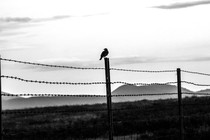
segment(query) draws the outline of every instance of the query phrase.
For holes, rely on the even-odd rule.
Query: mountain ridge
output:
[[[12,97],[6,98],[8,99],[2,98],[2,107],[4,110],[7,109],[21,109],[25,108],[42,107],[51,106],[70,105],[74,105],[91,104],[102,103],[106,103],[106,98],[104,97],[74,97],[70,96],[48,97],[32,97],[26,98],[20,97],[14,96],[16,97]],[[129,96],[129,93],[130,95],[141,94],[148,94],[169,93],[177,93],[177,87],[173,85],[157,85],[141,86],[127,85],[123,85],[115,89],[112,93],[112,95],[128,95],[128,96],[124,96],[112,97],[112,102],[113,102],[136,101],[145,99],[150,100],[164,99],[169,98],[177,98],[177,94],[164,96],[165,95],[149,96]],[[182,88],[182,92],[187,92],[196,93],[189,90],[185,88]],[[205,90],[197,91],[199,92],[210,92],[210,88]],[[4,92],[1,93],[13,95],[12,94]]]

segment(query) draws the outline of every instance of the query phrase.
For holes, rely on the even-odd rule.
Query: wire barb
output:
[[[131,72],[136,72],[149,73],[167,73],[176,72],[176,70],[161,70],[157,71],[145,70],[140,70],[126,69],[112,68],[110,68],[110,70],[117,71]]]
[[[25,82],[35,83],[42,84],[49,84],[64,85],[97,85],[106,84],[106,82],[81,82],[77,83],[71,82],[55,82],[45,81],[33,80],[29,80],[21,78],[15,76],[11,76],[1,75],[2,78],[13,79]],[[178,82],[174,82],[158,83],[130,83],[122,81],[117,81],[115,82],[110,82],[110,84],[118,84],[133,85],[140,85],[144,86],[155,85],[166,85],[175,84]]]
[[[12,62],[24,64],[33,65],[47,67],[63,68],[69,69],[73,69],[86,70],[103,70],[106,68],[97,68],[99,67],[92,68],[94,67],[90,68],[84,67],[66,66],[58,65],[53,65],[38,63],[24,61],[9,59],[4,58],[0,58],[0,60],[6,61],[8,62]],[[158,71],[144,70],[140,70],[124,69],[114,68],[110,68],[110,70],[115,71],[133,72],[137,72],[150,73],[155,73],[176,72],[176,70],[162,70]]]
[[[98,97],[107,97],[107,95],[95,95],[91,94],[93,95],[87,94],[61,94],[63,93],[59,94],[51,93],[50,94],[38,93],[22,93],[12,94],[2,93],[1,96],[12,96],[16,97],[23,96],[38,97],[91,97],[89,98]],[[145,93],[141,93],[143,94],[125,94],[113,95],[110,97],[122,97],[137,96],[157,96],[172,95],[177,95],[177,93],[155,93],[151,94]]]
[[[184,92],[181,94],[190,95],[199,95],[206,96],[210,95],[210,93],[198,93],[200,92],[196,93],[192,93]]]
[[[183,72],[193,74],[201,75],[206,76],[210,76],[210,74],[198,72],[190,71],[184,70],[180,70]]]
[[[183,83],[189,84],[197,86],[210,86],[209,84],[198,84],[193,82],[185,81],[180,81]]]
[[[91,97],[89,98],[98,97],[106,97],[106,95],[94,95],[78,94],[80,95],[72,94],[58,94],[52,93],[48,94],[38,93],[27,93],[13,94],[2,93],[1,95],[4,96],[12,96],[16,97],[23,96],[40,97]]]
[[[49,67],[62,68],[73,69],[88,70],[104,70],[104,68],[94,68],[80,67],[69,66],[55,65],[46,64],[38,63],[24,61],[14,60],[12,59],[0,58],[1,60],[5,61],[18,63],[32,65],[40,66]]]
[[[29,80],[21,78],[15,76],[11,76],[1,75],[2,78],[13,79],[25,82],[35,83],[42,84],[49,84],[64,85],[94,85],[107,84],[104,82],[80,82],[76,83],[72,82],[57,82],[43,81],[33,80]]]

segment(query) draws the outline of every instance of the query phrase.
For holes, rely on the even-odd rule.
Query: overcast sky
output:
[[[209,16],[210,10],[210,0],[111,0],[0,0],[0,51],[1,57],[5,58],[49,64],[88,67],[104,67],[103,61],[99,61],[100,54],[104,48],[108,48],[110,52],[109,56],[111,67],[148,70],[158,70],[171,69],[175,70],[179,67],[186,70],[210,73],[210,20]],[[37,67],[26,65],[11,63],[2,61],[2,74],[16,76],[26,79],[54,81],[81,82],[104,81],[104,71],[88,71],[60,69],[52,69],[44,67]],[[18,81],[3,79],[3,91],[12,93],[43,92],[52,93],[50,92],[91,93],[97,93],[104,94],[105,87],[91,86],[59,86],[30,84]],[[111,81],[142,82],[149,82],[147,83],[159,82],[176,81],[176,73],[162,74],[128,73],[129,72],[111,72]],[[202,84],[210,84],[210,78],[205,76],[198,76],[184,73],[182,79]],[[183,85],[194,91],[207,88],[209,87],[198,87],[190,85]],[[113,90],[120,85],[113,85]]]

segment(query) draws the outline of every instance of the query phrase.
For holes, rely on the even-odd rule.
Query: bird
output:
[[[104,50],[101,54],[101,56],[99,60],[103,59],[102,58],[107,56],[109,52],[107,48],[104,48]]]

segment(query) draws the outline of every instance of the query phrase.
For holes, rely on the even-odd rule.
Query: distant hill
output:
[[[197,93],[210,93],[210,89],[207,89],[203,90],[197,91]]]
[[[2,96],[2,100],[4,100],[4,101],[13,99],[22,98],[17,96],[12,96],[10,95],[14,95],[6,92],[2,92],[2,94],[8,95],[10,96]]]
[[[128,85],[124,85],[119,87],[111,93],[115,94],[113,95],[131,94],[144,94],[151,93],[149,94],[158,93],[176,93],[177,91],[177,87],[172,85],[157,85],[141,86]],[[182,92],[193,92],[185,88],[182,88]]]
[[[26,98],[17,97],[13,98],[8,98],[3,100],[3,103],[2,108],[5,109],[19,109],[26,108],[39,107],[50,106],[71,105],[91,104],[100,103],[106,103],[106,98],[104,97],[34,97]],[[177,93],[177,87],[172,85],[160,85],[140,86],[128,85],[124,85],[119,87],[111,93],[113,94],[111,95],[117,95],[138,94],[145,94],[164,93]],[[113,97],[111,101],[115,102],[132,101],[146,99],[152,100],[159,99],[173,98],[177,98],[177,95],[173,95],[169,96],[139,96]],[[183,88],[182,87],[182,92],[191,92],[190,90]]]
[[[20,98],[12,99],[4,101],[2,106],[4,110],[7,109],[18,109],[29,108],[38,107],[53,106],[70,105],[88,104],[100,103],[104,103],[106,102],[106,98],[102,97],[66,97],[31,97],[29,98]]]
[[[137,94],[150,94],[167,93],[177,93],[177,87],[172,85],[156,85],[142,86],[128,85],[124,85],[119,87],[111,93],[114,95],[120,95]],[[119,100],[124,101],[132,101],[144,99],[152,99],[150,100],[157,99],[173,98],[177,98],[177,95],[173,95],[169,96],[137,96],[129,97],[129,96],[117,98],[113,99],[113,101],[118,102]],[[193,92],[185,88],[182,88],[182,92]]]

